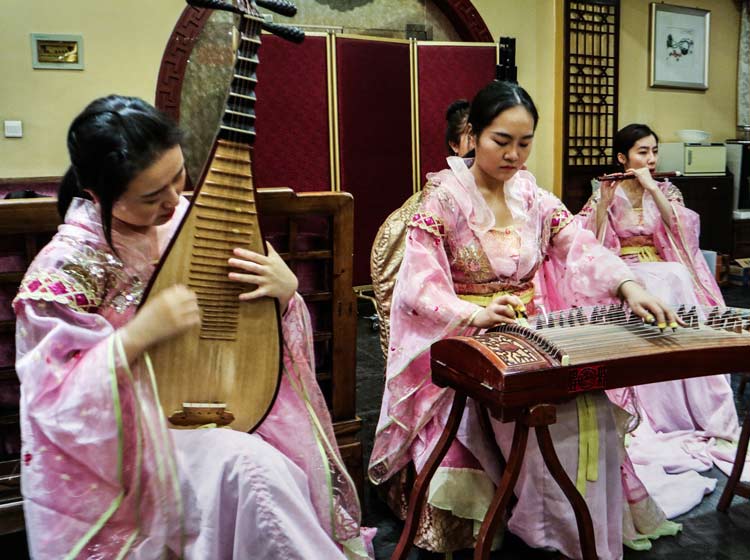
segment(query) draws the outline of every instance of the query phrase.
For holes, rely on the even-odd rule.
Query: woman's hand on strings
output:
[[[270,244],[266,241],[268,256],[236,247],[233,252],[235,256],[229,259],[228,264],[242,272],[229,272],[229,279],[239,282],[256,286],[253,290],[240,294],[239,299],[244,302],[264,297],[278,298],[282,312],[286,309],[298,286],[298,280],[292,271]]]
[[[121,328],[119,332],[128,361],[131,362],[150,347],[175,337],[194,327],[199,326],[201,322],[200,313],[196,294],[185,285],[176,285],[165,289],[146,301],[146,302],[127,325]]]
[[[686,325],[676,314],[673,309],[654,296],[634,281],[630,280],[624,282],[620,285],[619,294],[627,303],[633,312],[640,317],[647,323],[652,324],[663,330],[667,328],[675,328],[679,325],[684,327]]]
[[[517,316],[517,310],[521,311],[525,310],[524,304],[518,296],[508,295],[502,295],[493,299],[491,303],[477,313],[472,320],[472,326],[484,329],[490,328],[501,323],[515,323]]]

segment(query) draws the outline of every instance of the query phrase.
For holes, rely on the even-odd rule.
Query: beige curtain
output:
[[[738,119],[738,125],[750,126],[750,0],[742,0],[740,36],[738,58],[738,107],[737,111]]]

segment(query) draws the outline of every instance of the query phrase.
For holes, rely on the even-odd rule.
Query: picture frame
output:
[[[84,70],[83,47],[83,37],[79,35],[31,33],[32,65],[33,69],[80,70]]]
[[[650,62],[650,74],[649,87],[655,87],[708,90],[710,23],[710,11],[694,8],[651,2],[650,7],[650,40],[649,44]]]

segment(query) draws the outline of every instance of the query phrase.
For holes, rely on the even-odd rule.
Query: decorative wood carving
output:
[[[582,207],[591,192],[590,179],[612,168],[612,141],[617,125],[619,54],[619,42],[620,0],[568,0],[565,5],[565,52],[564,56],[565,68],[563,135],[563,200],[572,212],[577,212]]]
[[[158,79],[154,105],[179,122],[180,103],[182,86],[186,66],[194,45],[211,13],[211,10],[187,6],[183,11],[175,26],[166,46],[162,59]]]
[[[433,2],[446,16],[453,25],[463,41],[472,42],[492,42],[493,38],[488,28],[480,14],[469,0],[433,0]]]

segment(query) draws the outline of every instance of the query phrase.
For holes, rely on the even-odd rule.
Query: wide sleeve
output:
[[[580,221],[574,218],[563,204],[553,195],[545,191],[541,195],[541,214],[543,221],[543,236],[549,240],[544,249],[544,262],[538,278],[544,283],[544,292],[549,310],[565,309],[575,306],[584,306],[611,303],[616,300],[618,287],[624,280],[633,280],[634,276],[622,260],[601,244],[590,230],[584,227]]]
[[[482,308],[458,298],[454,290],[446,246],[448,237],[471,233],[467,226],[463,226],[466,231],[458,231],[455,203],[443,187],[438,186],[427,192],[419,208],[410,221],[404,256],[395,287],[391,312],[391,326],[386,374],[386,382],[376,440],[369,469],[370,477],[377,482],[385,480],[408,463],[411,457],[407,452],[413,443],[417,446],[410,454],[421,457],[425,452],[425,442],[418,438],[419,431],[438,411],[446,408],[447,400],[446,390],[430,383],[430,347],[432,343],[447,336],[473,333],[476,329],[470,326],[472,318]]]
[[[356,543],[360,540],[361,513],[355,486],[346,469],[338,449],[330,415],[324,398],[315,376],[315,364],[311,320],[306,304],[299,294],[295,294],[282,317],[283,361],[281,381],[278,395],[270,412],[257,431],[265,439],[301,468],[307,475],[312,501],[321,524],[335,540],[347,549],[358,550]]]
[[[653,237],[655,246],[664,260],[672,262],[679,262],[686,266],[691,274],[694,286],[701,300],[710,305],[724,305],[724,301],[714,275],[709,269],[699,246],[700,224],[700,215],[684,206],[682,194],[676,186],[668,182],[664,182],[659,185],[669,202],[672,209],[672,219],[669,224],[663,220],[651,196],[647,207],[649,214],[648,218],[654,222],[654,230]]]
[[[591,196],[579,213],[575,216],[575,220],[582,227],[592,232],[603,246],[611,250],[614,254],[619,255],[620,247],[619,237],[613,227],[612,222],[613,218],[610,207],[607,212],[607,219],[601,231],[597,231],[597,209],[600,202],[600,191],[596,190]]]
[[[94,456],[117,457],[117,430],[113,412],[113,379],[109,374],[110,361],[116,356],[108,350],[112,346],[114,329],[102,316],[87,311],[85,306],[76,302],[77,294],[85,294],[85,288],[69,277],[59,272],[28,274],[14,302],[16,320],[17,373],[21,382],[24,417],[31,432],[24,434],[24,445],[40,446],[67,454],[73,452],[102,481],[113,482],[115,469],[105,461],[94,460]],[[97,419],[96,446],[91,446],[90,434],[85,434],[85,419]],[[33,452],[26,466],[36,465]]]
[[[460,300],[455,292],[446,247],[448,235],[459,237],[457,218],[450,210],[451,205],[450,196],[444,189],[435,189],[427,195],[419,209],[411,218],[408,228],[404,258],[398,275],[391,314],[392,329],[394,322],[399,322],[397,333],[392,333],[391,340],[396,341],[406,332],[416,334],[428,343],[451,334],[469,325],[473,317],[481,308],[475,304]],[[397,362],[404,348],[393,342],[389,348],[389,371],[392,360]]]
[[[31,267],[15,300],[17,353],[16,369],[21,383],[21,409],[24,507],[27,525],[33,535],[33,553],[38,558],[61,558],[76,548],[86,555],[97,549],[117,554],[135,541],[139,514],[146,525],[154,520],[155,499],[163,500],[164,511],[171,511],[159,522],[178,516],[177,496],[170,497],[168,473],[161,477],[144,475],[157,470],[152,462],[158,459],[168,465],[169,442],[155,425],[146,432],[144,424],[154,419],[159,409],[151,391],[150,382],[143,383],[143,393],[139,392],[134,372],[124,360],[115,329],[105,318],[90,311],[98,296],[78,279],[57,269],[42,270]]]

